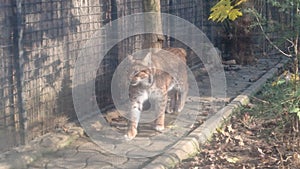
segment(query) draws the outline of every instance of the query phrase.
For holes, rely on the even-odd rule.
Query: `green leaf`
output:
[[[238,8],[234,8],[236,7],[242,3],[248,1],[246,0],[240,0],[238,1],[234,4],[232,4],[232,0],[220,0],[216,5],[211,8],[211,13],[208,19],[211,20],[218,22],[222,22],[227,18],[233,21],[239,17],[240,16],[242,16],[242,12]]]
[[[209,17],[209,19],[214,20],[212,21],[222,22],[228,17],[228,13],[230,12],[233,7],[232,8],[230,0],[220,0],[215,6],[211,8],[211,12],[212,12]]]
[[[243,15],[241,11],[240,13],[240,9],[232,9],[229,13],[228,15],[230,20],[234,21],[234,20],[238,18],[238,17]]]
[[[290,113],[295,113],[300,121],[300,108],[298,107],[293,107],[290,111]]]
[[[295,113],[299,114],[300,112],[300,108],[299,107],[295,107],[291,109],[290,112],[291,113]]]
[[[280,85],[286,83],[286,80],[285,79],[281,79],[277,81],[277,85]]]

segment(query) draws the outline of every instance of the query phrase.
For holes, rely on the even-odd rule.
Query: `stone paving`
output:
[[[278,57],[259,59],[257,64],[250,66],[224,65],[227,84],[227,97],[220,99],[210,97],[210,88],[209,78],[205,69],[201,66],[194,68],[197,81],[199,88],[204,90],[200,90],[201,97],[189,97],[185,111],[192,114],[186,113],[185,115],[196,117],[195,123],[190,123],[189,118],[183,117],[178,121],[178,114],[166,116],[168,123],[166,132],[160,133],[154,132],[148,124],[142,124],[137,138],[127,144],[115,142],[103,142],[93,141],[85,135],[83,129],[73,124],[68,124],[63,131],[47,134],[30,142],[28,146],[19,147],[7,152],[0,154],[0,169],[9,168],[25,168],[32,169],[45,168],[50,169],[67,168],[88,168],[92,169],[109,168],[123,168],[127,169],[142,168],[151,168],[151,163],[164,156],[163,152],[168,151],[175,145],[183,146],[192,147],[195,145],[184,145],[185,137],[193,130],[200,130],[202,125],[205,121],[214,120],[210,118],[219,110],[224,107],[224,104],[217,104],[213,106],[209,103],[228,103],[263,76],[268,71],[276,65],[282,60]],[[115,112],[111,110],[108,114],[111,127],[118,132],[124,132],[125,128],[125,121],[119,116],[114,116]],[[97,131],[97,118],[95,118],[95,131]]]

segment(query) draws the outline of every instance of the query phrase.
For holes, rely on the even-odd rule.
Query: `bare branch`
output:
[[[272,42],[272,41],[266,33],[263,27],[257,14],[255,13],[257,12],[253,12],[257,21],[257,22],[259,26],[262,31],[263,34],[268,42],[277,50],[284,55],[288,57],[292,57],[292,55],[287,53],[280,49],[277,45]]]
[[[293,46],[295,45],[293,41],[289,39],[286,39],[286,41],[287,41],[292,44],[290,45]]]

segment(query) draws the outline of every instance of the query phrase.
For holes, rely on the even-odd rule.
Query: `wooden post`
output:
[[[162,28],[161,18],[160,11],[161,7],[160,4],[160,0],[143,0],[143,11],[146,12],[153,12],[157,13],[157,15],[153,15],[149,16],[150,15],[145,16],[145,31],[148,32],[161,32],[160,34],[151,34],[153,33],[145,34],[144,36],[143,49],[154,48],[154,52],[162,48],[164,37],[162,34]]]

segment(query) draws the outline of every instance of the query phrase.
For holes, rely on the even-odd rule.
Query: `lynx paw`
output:
[[[175,112],[174,106],[170,105],[170,103],[168,103],[168,104],[165,111],[167,114],[171,114]]]
[[[128,141],[129,141],[136,137],[137,133],[137,131],[135,130],[131,130],[133,131],[127,131],[129,132],[125,135],[124,136],[125,140]]]
[[[170,114],[175,113],[175,110],[170,108],[167,108],[166,111],[167,114]]]
[[[183,110],[184,106],[180,106],[177,111],[179,113]]]
[[[125,135],[124,136],[124,137],[126,141],[130,141],[135,137],[129,136],[127,134]]]
[[[164,126],[155,126],[155,130],[161,132],[164,130]]]

